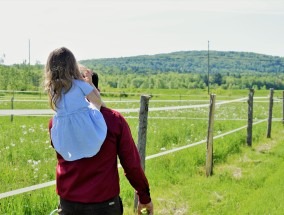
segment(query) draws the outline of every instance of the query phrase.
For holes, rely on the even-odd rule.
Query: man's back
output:
[[[106,139],[103,144],[98,154],[90,158],[85,158],[75,161],[70,162],[66,161],[58,154],[57,155],[58,162],[57,169],[57,192],[60,197],[66,200],[77,202],[90,203],[105,201],[119,195],[119,179],[117,165],[117,155],[118,155],[125,172],[127,178],[137,191],[140,202],[146,204],[151,201],[148,182],[140,165],[140,158],[128,125],[123,116],[119,113],[113,110],[103,107],[102,106],[101,110],[107,125],[108,130]],[[49,127],[51,128],[52,124],[51,120]]]

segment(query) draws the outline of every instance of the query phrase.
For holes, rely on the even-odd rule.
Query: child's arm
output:
[[[86,97],[90,103],[91,102],[99,111],[103,103],[101,99],[100,95],[97,89],[95,87],[92,92],[87,95]]]

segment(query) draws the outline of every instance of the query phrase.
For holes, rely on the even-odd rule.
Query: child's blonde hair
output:
[[[72,79],[79,79],[83,80],[82,76],[79,70],[75,57],[71,51],[65,47],[61,47],[56,49],[49,54],[45,68],[45,89],[49,95],[49,101],[51,108],[55,110],[58,102],[61,98],[62,93],[67,93],[72,86]]]

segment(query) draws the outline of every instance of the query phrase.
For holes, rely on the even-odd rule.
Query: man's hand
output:
[[[138,204],[138,208],[137,206],[138,215],[147,215],[145,214],[149,215],[153,215],[154,213],[153,205],[152,202],[150,202],[147,204],[141,204],[139,201]],[[148,213],[144,214],[146,213],[142,213],[145,211],[145,208]]]
[[[85,70],[87,71],[84,71],[82,75],[83,75],[84,80],[90,84],[92,84],[92,72],[89,70]]]

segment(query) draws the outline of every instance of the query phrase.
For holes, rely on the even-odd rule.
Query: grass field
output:
[[[284,138],[282,121],[273,121],[271,138],[266,138],[266,122],[253,126],[253,147],[246,147],[246,129],[234,133],[214,140],[214,172],[213,176],[206,178],[204,169],[206,149],[207,145],[203,144],[146,161],[146,173],[151,187],[151,193],[155,208],[155,214],[282,214],[284,210],[282,204],[284,197],[282,193],[283,187],[284,148],[282,144]],[[56,160],[54,150],[50,147],[47,126],[50,116],[15,116],[12,123],[9,116],[1,116],[0,127],[0,150],[1,164],[0,193],[54,180]],[[206,139],[208,123],[208,107],[163,111],[149,111],[146,155],[151,155]],[[0,200],[0,214],[47,214],[57,207],[58,198],[55,192],[55,185],[45,188],[5,198]],[[247,121],[247,104],[245,100],[241,102],[235,102],[216,106],[214,129],[214,136],[221,134],[246,125]],[[209,97],[203,92],[192,94],[190,99],[183,99],[181,95],[186,93],[170,91],[164,96],[154,97],[150,100],[149,107],[158,107],[209,104]],[[121,188],[121,196],[123,200],[126,215],[133,214],[133,191],[120,168]],[[109,108],[139,108],[139,94],[131,98],[103,97]],[[268,118],[268,98],[255,99],[254,110],[254,121]],[[135,141],[137,140],[138,126],[138,113],[124,113],[132,132]],[[220,92],[220,99],[216,91],[216,102],[246,97],[249,92]],[[20,102],[13,108],[24,109],[48,109],[47,103]],[[282,118],[282,102],[275,101],[273,108],[273,118]],[[11,105],[0,100],[0,109],[9,109]],[[256,91],[255,96],[267,96],[270,91],[264,91],[259,95]],[[39,95],[29,95],[29,100],[37,100]],[[281,92],[275,92],[275,98],[281,98]],[[120,102],[128,99],[137,101]],[[158,101],[160,100],[178,100],[176,101]]]

